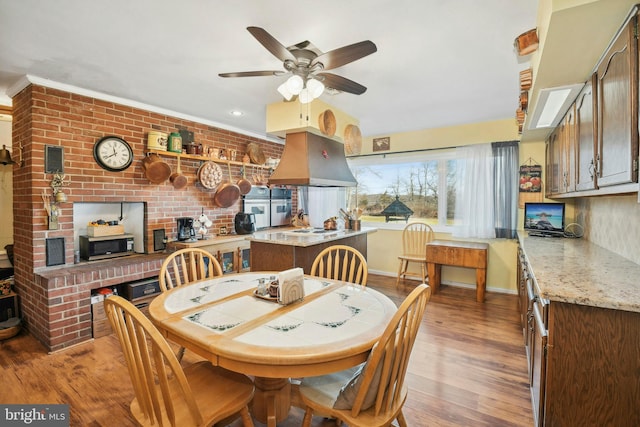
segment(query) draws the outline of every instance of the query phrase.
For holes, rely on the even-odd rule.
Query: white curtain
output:
[[[456,149],[457,171],[458,184],[456,193],[455,224],[453,235],[457,237],[488,238],[495,238],[494,201],[494,174],[492,145],[488,143],[461,147]]]
[[[309,216],[310,225],[315,228],[323,228],[324,220],[335,216],[339,216],[339,208],[346,209],[346,205],[347,193],[346,188],[334,187],[299,187],[299,201],[304,201],[301,207]]]

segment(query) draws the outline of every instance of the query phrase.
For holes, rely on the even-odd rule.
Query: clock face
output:
[[[131,165],[133,158],[133,153],[129,144],[121,138],[113,136],[108,136],[99,140],[94,146],[94,157],[97,163],[106,170],[113,171],[121,171],[126,169]]]

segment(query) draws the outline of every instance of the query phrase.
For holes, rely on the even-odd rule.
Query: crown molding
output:
[[[7,95],[12,98],[25,88],[31,84],[42,86],[49,88],[61,90],[83,96],[94,98],[127,106],[191,121],[222,129],[244,135],[269,141],[280,144],[284,144],[283,140],[264,134],[259,134],[235,127],[163,108],[107,94],[62,83],[28,74],[23,76],[14,84],[7,89]]]

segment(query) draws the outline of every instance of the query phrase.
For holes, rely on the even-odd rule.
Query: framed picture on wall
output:
[[[373,141],[373,146],[372,148],[374,152],[381,151],[386,151],[390,150],[390,137],[385,137],[381,138],[374,138]]]

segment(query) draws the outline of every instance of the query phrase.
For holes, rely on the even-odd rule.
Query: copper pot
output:
[[[324,221],[323,225],[325,230],[336,230],[337,228],[337,224],[336,219],[331,218]]]
[[[188,180],[187,177],[182,174],[180,164],[180,157],[178,157],[177,162],[177,172],[171,174],[170,178],[169,178],[171,183],[173,184],[174,188],[179,190],[184,188],[188,184]]]
[[[145,175],[150,182],[154,184],[161,184],[167,180],[171,175],[171,169],[169,165],[160,158],[161,157],[153,152],[146,157],[142,159],[143,166],[145,170]]]
[[[231,177],[230,163],[227,163],[229,172],[229,180],[220,184],[214,196],[214,203],[218,206],[223,208],[227,208],[233,205],[241,196],[240,189],[238,186],[230,181]]]
[[[242,174],[242,178],[238,180],[237,184],[240,190],[241,195],[245,195],[249,193],[251,191],[252,185],[250,181],[246,179],[245,172],[245,166],[243,166],[242,169],[243,173]]]

